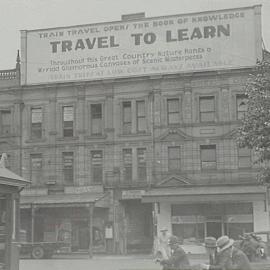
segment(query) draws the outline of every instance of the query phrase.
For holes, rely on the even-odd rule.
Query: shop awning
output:
[[[85,206],[95,203],[96,206],[101,207],[109,207],[109,203],[107,194],[105,193],[86,193],[84,194],[56,194],[52,195],[30,196],[22,196],[20,202],[22,208],[26,208],[31,207],[31,205],[39,207],[65,207],[69,206],[73,207],[86,205]]]
[[[265,200],[266,192],[266,187],[262,186],[203,186],[199,187],[190,187],[168,188],[158,188],[147,191],[142,197],[142,202],[146,203],[153,202],[180,202],[184,203],[209,202],[225,202],[229,201],[238,202],[246,201],[244,202],[260,201]]]
[[[26,180],[20,176],[14,173],[6,168],[0,164],[0,184],[16,187],[23,187],[30,183],[30,182]]]

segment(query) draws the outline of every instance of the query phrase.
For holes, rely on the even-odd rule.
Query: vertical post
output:
[[[93,219],[94,205],[92,202],[89,206],[89,258],[92,258],[93,256],[93,229],[92,231],[93,225]]]
[[[34,238],[35,222],[35,209],[33,205],[31,205],[31,242],[34,242]]]

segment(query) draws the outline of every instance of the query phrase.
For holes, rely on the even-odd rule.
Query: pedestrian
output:
[[[160,234],[157,239],[156,256],[160,258],[161,259],[167,259],[169,258],[171,254],[171,250],[168,243],[171,236],[168,232],[168,229],[165,227],[164,227],[160,230]]]
[[[189,260],[184,250],[179,245],[179,240],[177,236],[171,236],[169,239],[169,245],[172,251],[172,253],[170,257],[168,259],[164,260],[160,260],[160,264],[162,265],[164,270],[187,270],[191,269],[190,265]]]
[[[217,247],[216,238],[214,237],[206,237],[204,242],[204,246],[206,250],[206,252],[209,257],[209,265],[217,265]]]
[[[246,254],[239,249],[233,246],[234,242],[234,240],[229,238],[228,236],[221,236],[217,241],[217,265],[218,269],[215,270],[252,270],[251,266],[247,257]],[[204,269],[215,269],[210,267],[212,266],[210,265],[202,265],[203,270]]]

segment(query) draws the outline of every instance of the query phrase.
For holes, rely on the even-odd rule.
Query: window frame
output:
[[[94,184],[103,184],[104,178],[103,172],[104,166],[104,151],[102,150],[95,149],[90,151],[90,160],[91,174],[91,183]],[[101,153],[101,165],[97,166],[96,164],[93,164],[93,153]],[[95,177],[96,174],[95,170],[98,170],[100,175],[98,178]],[[98,181],[94,180],[96,179],[98,179]]]
[[[200,156],[201,170],[216,170],[217,168],[217,148],[216,144],[210,144],[206,145],[200,145]],[[214,153],[215,159],[213,160],[203,160],[203,150],[211,150],[209,149],[213,149],[215,150]],[[204,163],[208,164],[213,162],[214,166],[205,166]]]
[[[198,97],[199,105],[198,103],[199,107],[198,105],[199,111],[199,121],[200,123],[204,123],[211,122],[211,123],[216,121],[217,106],[216,105],[216,96],[214,94],[211,94],[207,95],[201,95]],[[201,100],[208,100],[206,99],[211,100],[209,99],[213,100],[213,110],[201,111]],[[209,114],[210,112],[213,116],[213,120],[206,120],[208,121],[202,120],[202,114]]]
[[[252,154],[251,149],[247,148],[239,148],[239,146],[237,150],[238,158],[238,168],[240,169],[244,169],[251,168],[252,166]],[[246,166],[240,166],[241,160],[242,159],[246,159],[248,158],[249,160],[249,164]],[[249,153],[248,154],[244,154],[242,153],[246,153],[242,151],[247,151],[247,149]]]
[[[40,180],[42,181],[43,173],[43,154],[41,153],[31,153],[30,156],[30,174],[29,176],[31,184],[38,186],[41,184]],[[42,179],[34,179],[33,178],[33,162],[34,158],[39,159],[40,159],[40,164],[41,164],[39,172],[36,172],[35,178],[37,176]],[[33,181],[33,179],[34,180],[34,184]]]
[[[98,102],[93,102],[89,103],[89,112],[90,116],[89,127],[89,131],[91,136],[99,136],[103,135],[104,131],[104,103],[102,102],[96,101]],[[99,118],[93,118],[92,106],[100,105],[101,109],[101,117]],[[100,128],[100,132],[96,133],[93,132],[93,119],[99,119]]]
[[[124,182],[132,182],[133,178],[133,149],[131,148],[123,148],[122,150],[122,154],[123,170],[123,178]],[[130,161],[130,163],[126,163],[125,160],[125,155],[126,153],[124,152],[128,152],[129,151],[131,152],[129,153],[128,154],[130,154],[131,163]],[[127,167],[128,171],[130,170],[129,174],[127,175],[131,177],[126,177],[126,169]]]
[[[43,120],[44,122],[43,107],[41,106],[34,106],[30,108],[30,138],[34,140],[37,140],[42,139],[44,135],[43,134]],[[35,110],[39,109],[41,110],[41,114],[40,131],[40,137],[34,136],[33,135],[33,130],[38,130],[38,129],[34,127],[33,129],[33,110]]]
[[[136,107],[136,132],[139,133],[146,133],[147,131],[147,119],[146,115],[147,117],[146,105],[146,101],[143,99],[139,99],[135,101]],[[138,104],[143,102],[144,106],[144,115],[139,115],[140,111],[138,108]],[[142,120],[144,120],[144,124],[145,128],[141,130],[139,130],[139,122]],[[132,106],[131,108],[131,113],[132,111]],[[132,117],[131,118],[132,120]]]
[[[239,112],[238,107],[239,109],[238,104],[238,100],[241,99],[246,99],[248,98],[246,94],[242,93],[237,93],[235,97],[236,101],[235,99],[236,109],[236,120],[242,120],[245,115],[247,112],[247,107],[246,110],[240,110]],[[241,117],[238,116],[242,113],[243,113],[243,116]]]
[[[129,134],[133,133],[132,132],[132,101],[130,100],[125,100],[121,102],[122,116],[122,131],[124,135]],[[125,108],[124,104],[127,104],[128,103],[130,104],[129,108],[130,106],[130,117],[129,115],[130,121],[125,121],[125,111],[124,107]],[[125,127],[127,126],[128,128]]]
[[[75,184],[74,183],[74,175],[75,167],[74,156],[74,152],[72,151],[66,151],[62,152],[62,167],[63,181],[65,185]],[[71,160],[70,156],[71,158],[72,156],[72,164],[71,168],[65,167],[65,161],[67,161],[69,160],[64,158],[69,156],[69,159]],[[69,175],[70,178],[66,177],[66,175]],[[71,171],[70,172],[70,173],[67,172]]]
[[[146,158],[147,152],[147,148],[145,147],[140,147],[136,149],[137,166],[137,177],[138,181],[146,181],[147,179],[147,156]],[[144,158],[146,160],[142,163],[141,161],[140,163],[140,158],[139,153],[140,150],[144,150],[144,156],[145,154]],[[139,169],[143,169],[144,170],[142,174],[142,171]],[[139,164],[144,164],[143,166]],[[143,175],[145,177],[140,177]]]
[[[171,97],[167,97],[166,100],[167,116],[167,124],[170,125],[176,125],[181,123],[181,98],[177,97],[173,97],[173,96]],[[174,101],[172,100],[177,100],[178,106],[178,111],[169,112],[169,101]],[[173,114],[178,115],[178,122],[176,123],[171,123],[169,119],[170,119],[170,114]]]
[[[70,138],[74,137],[75,129],[74,130],[75,124],[75,106],[72,104],[66,104],[61,106],[62,118],[62,136],[65,138]],[[63,120],[65,119],[65,108],[67,108],[68,107],[72,107],[73,109],[73,120],[71,121],[67,121]],[[65,127],[65,122],[68,123],[68,122],[72,122],[72,127]],[[65,131],[67,132],[71,130],[72,132],[72,137],[70,134],[69,136],[65,135]]]
[[[0,136],[7,136],[11,134],[12,124],[12,112],[11,108],[0,108]],[[8,113],[10,118],[9,124],[8,125],[4,125],[3,122],[3,117],[2,115],[6,113]],[[7,129],[2,127],[8,127],[8,132],[3,132]]]
[[[174,171],[180,171],[181,169],[181,146],[168,146],[167,150],[168,152],[168,170],[169,172]],[[173,149],[178,149],[179,158],[170,158],[170,150]],[[177,161],[179,166],[176,168],[172,168],[170,165],[170,161]]]

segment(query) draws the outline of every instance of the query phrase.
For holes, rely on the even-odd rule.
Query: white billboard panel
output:
[[[261,25],[260,6],[244,8],[225,10],[142,19],[131,21],[123,21],[49,29],[26,31],[22,31],[22,84],[33,84],[88,80],[170,73],[189,72],[254,66],[257,59],[261,57]]]

